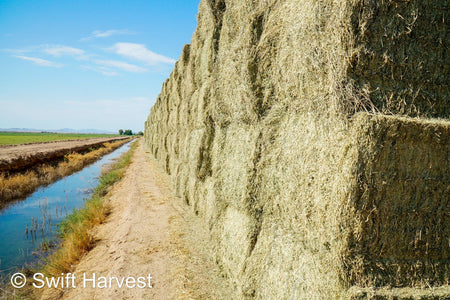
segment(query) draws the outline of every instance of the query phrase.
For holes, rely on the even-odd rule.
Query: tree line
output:
[[[134,135],[134,134],[131,129],[125,129],[127,130],[119,129],[118,133],[120,134],[118,135],[127,135],[129,136]],[[144,134],[142,133],[144,132],[140,131],[136,134],[141,136]]]

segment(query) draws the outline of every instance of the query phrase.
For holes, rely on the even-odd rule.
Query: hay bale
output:
[[[450,122],[420,120],[387,116],[359,114],[353,118],[353,125],[357,130],[359,155],[355,165],[357,178],[352,196],[355,213],[355,225],[359,231],[349,240],[350,260],[358,261],[351,271],[351,281],[354,285],[395,286],[427,286],[448,284],[450,273],[449,259],[450,255],[449,235],[450,229],[449,203],[450,179]]]
[[[411,289],[421,295],[431,295],[427,289],[442,286],[438,295],[450,295],[448,288],[450,266],[449,225],[450,148],[448,85],[449,71],[445,59],[447,44],[445,18],[447,9],[444,1],[413,0],[409,1],[315,0],[264,1],[204,0],[199,4],[198,26],[190,45],[185,47],[170,77],[165,83],[146,123],[145,138],[148,148],[172,177],[177,194],[203,219],[212,236],[217,262],[243,298],[304,298],[313,299],[365,297],[393,297],[402,293],[366,292],[370,289],[384,291],[390,288]]]
[[[360,49],[352,58],[349,76],[354,82],[358,88],[367,90],[368,96],[380,112],[405,114],[411,116],[439,117],[450,118],[449,69],[446,54],[449,44],[446,21],[448,17],[448,1],[393,1],[383,2],[376,1],[370,3],[359,1],[353,15],[355,40],[355,47]]]

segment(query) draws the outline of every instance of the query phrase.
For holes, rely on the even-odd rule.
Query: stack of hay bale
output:
[[[204,221],[212,236],[217,262],[243,298],[278,299],[390,298],[394,297],[441,298],[450,297],[449,279],[450,275],[450,122],[448,44],[447,24],[448,6],[446,1],[412,0],[408,1],[318,0],[257,1],[243,0],[202,0],[199,7],[198,26],[190,45],[186,45],[170,77],[165,83],[146,123],[145,137],[147,146],[172,177],[177,193]]]

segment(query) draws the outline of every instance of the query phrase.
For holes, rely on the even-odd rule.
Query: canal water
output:
[[[130,142],[110,153],[106,155],[96,162],[73,174],[45,187],[40,188],[24,200],[12,204],[0,211],[0,283],[6,279],[12,273],[25,266],[38,260],[42,254],[41,250],[43,242],[55,241],[58,224],[76,208],[82,207],[85,199],[89,198],[94,189],[98,185],[102,167],[129,150]]]

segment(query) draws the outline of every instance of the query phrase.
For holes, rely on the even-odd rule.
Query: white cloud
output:
[[[147,70],[138,66],[119,61],[109,60],[95,60],[94,62],[99,65],[108,67],[112,67],[123,70],[129,72],[135,73],[139,73],[146,72]]]
[[[115,35],[130,35],[135,33],[125,29],[123,30],[109,30],[103,31],[97,30],[92,32],[89,36],[82,39],[80,40],[88,40],[96,38],[104,38],[109,37]]]
[[[90,70],[101,73],[102,74],[106,76],[116,76],[120,74],[108,68],[100,66],[96,67],[88,66],[81,66],[83,69]]]
[[[33,57],[23,56],[14,56],[17,58],[25,60],[30,61],[36,64],[36,65],[50,67],[62,67],[62,64],[56,63],[43,59]]]
[[[81,49],[65,46],[54,46],[44,49],[44,50],[47,54],[54,55],[52,56],[59,57],[65,55],[76,56],[83,55],[85,52]]]
[[[147,49],[144,44],[126,43],[116,43],[111,49],[116,53],[125,57],[139,61],[143,62],[149,65],[156,65],[160,63],[173,64],[176,62],[174,59],[155,53]]]
[[[5,48],[0,50],[0,51],[9,53],[12,55],[22,55],[28,53],[36,52],[36,49],[38,49],[37,45],[32,47],[28,47],[20,49],[10,49],[12,48],[5,49]]]

